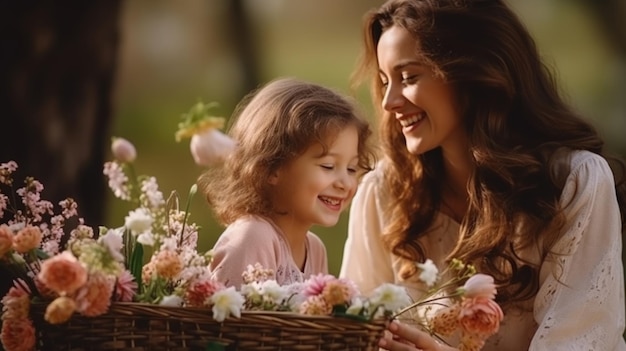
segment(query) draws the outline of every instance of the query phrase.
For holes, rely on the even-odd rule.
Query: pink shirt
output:
[[[322,241],[312,232],[307,232],[306,243],[306,257],[303,271],[301,271],[292,258],[290,247],[282,232],[271,220],[256,216],[245,216],[230,224],[220,236],[213,249],[213,260],[210,265],[212,278],[225,284],[239,289],[243,282],[242,275],[248,265],[260,264],[264,268],[273,270],[277,284],[284,285],[303,281],[314,274],[328,273],[326,249]]]

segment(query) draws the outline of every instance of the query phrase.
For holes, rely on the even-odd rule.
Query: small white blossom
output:
[[[288,296],[288,291],[285,287],[281,286],[274,280],[267,280],[261,283],[261,293],[265,302],[269,302],[278,305],[282,303]]]
[[[416,263],[417,266],[421,271],[419,275],[419,279],[423,282],[429,287],[432,287],[438,279],[438,269],[434,263],[431,259],[427,259],[424,263]]]
[[[147,231],[142,233],[137,236],[137,242],[143,245],[152,247],[155,243],[154,235],[151,231]]]
[[[165,306],[178,307],[182,306],[183,302],[182,298],[176,295],[168,295],[163,297],[163,298],[159,304]]]
[[[231,286],[231,287],[215,292],[210,298],[210,300],[213,305],[212,310],[214,319],[219,322],[223,322],[228,316],[232,315],[238,318],[241,316],[241,310],[245,301],[244,297]]]
[[[99,242],[105,246],[115,261],[124,262],[124,257],[121,252],[123,247],[123,234],[115,229],[109,229],[105,234],[98,239],[98,243]]]
[[[139,208],[132,211],[125,217],[125,227],[131,230],[134,234],[138,234],[150,230],[154,219],[153,218],[148,210],[144,208]]]
[[[384,283],[374,290],[370,299],[370,303],[375,306],[383,306],[385,310],[392,311],[396,311],[407,306],[411,303],[411,299],[405,288],[394,284]]]

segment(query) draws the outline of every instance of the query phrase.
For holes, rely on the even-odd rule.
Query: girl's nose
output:
[[[405,100],[402,94],[400,89],[390,83],[389,84],[385,91],[382,102],[382,106],[384,110],[392,112],[399,108],[403,105]]]

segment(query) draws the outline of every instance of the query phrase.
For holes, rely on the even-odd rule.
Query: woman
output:
[[[626,350],[622,334],[624,330],[624,285],[621,252],[625,193],[622,162],[604,155],[603,142],[593,127],[574,112],[562,99],[551,73],[541,61],[533,39],[512,10],[501,0],[391,0],[365,16],[365,51],[356,78],[372,77],[373,99],[381,107],[380,131],[384,157],[376,169],[362,180],[350,210],[349,233],[340,274],[355,281],[364,293],[386,281],[404,285],[416,300],[426,288],[418,281],[416,264],[431,258],[441,269],[452,257],[475,265],[480,272],[493,276],[498,286],[498,301],[506,314],[498,333],[487,340],[483,350]],[[384,339],[380,345],[390,350],[445,349],[426,333],[393,323],[389,330],[405,340]],[[622,170],[615,180],[608,161]]]

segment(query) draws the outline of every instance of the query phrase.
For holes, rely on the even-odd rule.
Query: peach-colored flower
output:
[[[324,288],[321,295],[328,305],[332,306],[349,303],[351,300],[351,292],[349,287],[341,281],[336,280],[334,281],[329,281]]]
[[[19,319],[7,319],[3,321],[0,337],[2,341],[2,345],[6,351],[30,351],[34,349],[35,343],[35,330],[31,320],[27,318],[21,318]]]
[[[161,250],[155,257],[155,267],[157,275],[166,279],[170,279],[174,278],[181,272],[183,268],[183,264],[182,260],[178,254],[174,251],[168,250]]]
[[[225,287],[221,282],[211,279],[205,279],[201,280],[198,280],[191,283],[184,296],[184,301],[186,306],[195,307],[207,306],[210,298],[215,292],[225,289]]]
[[[311,296],[306,299],[300,306],[299,312],[306,315],[329,315],[332,311],[332,307],[323,299],[321,295],[316,296]]]
[[[460,343],[458,346],[459,351],[480,351],[485,343],[485,338],[484,336],[468,333],[462,333]]]
[[[154,256],[153,256],[151,261],[150,261],[142,267],[142,282],[145,284],[149,284],[152,279],[153,276],[156,272],[154,260]]]
[[[459,325],[459,315],[461,308],[460,304],[456,303],[455,304],[442,308],[438,310],[430,321],[430,327],[434,333],[439,334],[443,336],[448,336],[452,335]]]
[[[71,294],[84,285],[87,280],[87,271],[72,253],[68,251],[65,251],[46,260],[42,264],[41,270],[38,276],[42,283],[55,292],[61,295],[66,294]]]
[[[10,251],[13,246],[13,236],[14,236],[12,231],[8,226],[3,224],[4,225],[0,225],[0,257],[2,257]]]
[[[42,237],[42,233],[39,227],[29,225],[23,228],[17,232],[13,239],[13,247],[17,252],[22,253],[30,252],[29,251],[39,247],[41,243]]]
[[[76,292],[75,299],[78,312],[89,317],[97,316],[105,313],[109,308],[114,287],[114,278],[105,275],[101,273],[94,273],[89,276],[86,284]]]
[[[3,312],[2,319],[20,319],[27,318],[29,314],[30,306],[30,295],[28,291],[21,287],[21,285],[16,284],[15,286],[11,287],[5,296],[1,300],[3,306]]]
[[[136,283],[133,276],[128,270],[124,270],[121,274],[116,280],[115,289],[115,300],[123,302],[131,302],[136,293],[138,286],[137,281]]]
[[[55,299],[47,306],[44,318],[46,321],[52,324],[58,324],[66,322],[72,316],[76,309],[76,304],[74,300],[68,297],[63,296]]]
[[[480,297],[484,297],[494,300],[497,292],[493,277],[489,275],[479,273],[470,277],[466,282],[463,287],[464,291],[464,296],[468,298]]]
[[[500,307],[495,301],[485,297],[475,297],[477,298],[464,299],[461,304],[461,310],[459,314],[459,321],[464,331],[469,334],[475,334],[487,337],[496,333],[503,318],[503,313]]]

